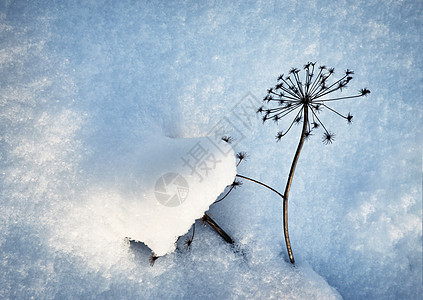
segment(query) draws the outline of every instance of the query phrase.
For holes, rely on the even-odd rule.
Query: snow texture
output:
[[[224,142],[210,138],[172,139],[157,134],[148,138],[148,143],[131,143],[129,149],[119,149],[119,152],[113,151],[102,158],[97,157],[90,171],[90,176],[93,180],[85,195],[87,202],[81,207],[73,209],[71,214],[64,220],[63,228],[70,219],[75,221],[73,228],[80,222],[82,216],[87,215],[84,225],[84,232],[103,240],[110,238],[121,242],[126,238],[143,242],[150,247],[156,256],[161,256],[174,251],[177,238],[186,234],[196,219],[200,219],[225,188],[233,182],[236,174],[235,157],[230,146]],[[73,238],[67,242],[73,244]]]
[[[5,0],[0,3],[0,298],[5,299],[247,299],[419,299],[422,293],[422,86],[422,48],[423,2],[410,0],[304,1],[100,1]],[[348,68],[356,72],[345,93],[353,94],[364,86],[372,91],[368,97],[337,103],[334,109],[355,115],[351,127],[329,112],[322,112],[325,126],[336,134],[333,145],[323,146],[317,133],[304,145],[291,190],[289,205],[289,225],[296,266],[289,265],[283,240],[280,198],[270,191],[247,181],[223,201],[211,206],[208,213],[236,242],[230,247],[211,229],[197,221],[195,238],[190,251],[184,248],[182,236],[175,251],[160,257],[152,268],[148,261],[152,251],[143,243],[129,242],[125,237],[144,240],[138,233],[156,230],[138,225],[146,220],[138,217],[149,212],[136,209],[154,196],[154,205],[163,210],[169,208],[159,202],[152,190],[163,191],[163,185],[155,184],[165,173],[181,173],[181,154],[206,136],[230,135],[236,138],[231,145],[235,152],[246,151],[250,157],[238,167],[238,173],[260,180],[282,191],[299,136],[300,127],[296,127],[278,144],[274,137],[280,129],[277,124],[263,124],[254,112],[268,88],[275,85],[278,76],[293,67],[301,68],[308,60],[334,67],[336,77]],[[187,198],[182,205],[199,204],[204,211],[234,175],[230,156],[219,156],[226,171],[221,179],[218,171],[203,179],[212,190],[192,193],[211,198],[192,201]],[[164,246],[145,240],[159,254],[172,250],[176,231]],[[162,145],[183,138],[193,139],[174,153]],[[161,155],[169,157],[155,167],[137,169],[137,162],[155,164]],[[190,168],[183,175],[189,186],[201,177],[189,178]],[[187,221],[178,232],[185,233],[190,225]],[[176,172],[164,168],[174,162]],[[200,208],[190,219],[201,217]]]

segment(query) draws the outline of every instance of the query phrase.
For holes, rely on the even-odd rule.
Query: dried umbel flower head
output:
[[[335,138],[335,134],[329,131],[322,122],[318,115],[322,109],[327,109],[346,120],[350,125],[353,117],[350,113],[343,115],[328,105],[332,102],[360,97],[368,95],[371,92],[365,88],[361,89],[356,95],[339,97],[333,97],[331,94],[338,91],[342,91],[352,79],[353,71],[347,69],[342,77],[337,80],[333,79],[335,71],[334,68],[328,68],[325,66],[315,67],[315,63],[310,62],[305,65],[303,69],[305,73],[303,81],[300,77],[300,70],[295,68],[290,69],[288,76],[280,75],[276,86],[268,89],[266,97],[263,100],[266,104],[257,109],[257,113],[262,114],[262,119],[263,123],[269,120],[279,123],[280,120],[289,115],[294,116],[288,127],[285,131],[279,131],[276,136],[276,140],[279,141],[290,131],[294,124],[298,124],[302,123],[302,130],[300,139],[291,166],[283,196],[283,225],[285,241],[289,257],[291,264],[295,262],[291,247],[288,229],[288,201],[290,190],[298,160],[305,140],[309,138],[313,135],[312,131],[321,127],[324,131],[322,142],[325,144],[331,144]]]
[[[272,119],[276,124],[283,118],[289,115],[294,116],[288,128],[284,131],[279,131],[276,136],[276,140],[279,141],[290,131],[294,124],[298,124],[302,122],[306,122],[305,138],[309,138],[312,134],[312,131],[320,127],[325,131],[322,139],[323,143],[328,144],[333,142],[335,135],[329,131],[324,125],[318,115],[322,109],[327,109],[332,112],[343,118],[350,124],[353,118],[351,114],[344,115],[329,106],[330,102],[366,96],[371,92],[367,89],[363,87],[356,95],[337,97],[331,97],[330,94],[345,89],[353,77],[354,72],[348,69],[344,73],[340,79],[336,80],[333,79],[335,72],[334,68],[328,68],[325,66],[315,67],[316,63],[308,62],[303,68],[305,74],[303,79],[300,78],[300,70],[295,68],[290,69],[288,76],[280,75],[276,86],[268,89],[267,94],[263,100],[266,103],[256,111],[261,114],[263,123]]]

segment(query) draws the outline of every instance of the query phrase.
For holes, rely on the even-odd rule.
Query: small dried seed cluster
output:
[[[334,92],[343,90],[353,78],[354,72],[347,69],[339,80],[331,80],[335,72],[334,68],[328,68],[325,66],[315,67],[315,63],[310,62],[303,66],[305,73],[305,77],[302,81],[299,76],[300,70],[296,68],[292,68],[289,72],[288,76],[280,75],[276,86],[268,89],[267,94],[264,98],[265,105],[258,108],[257,113],[262,114],[262,119],[263,123],[267,121],[272,120],[276,123],[283,118],[291,114],[296,112],[295,116],[286,131],[279,131],[276,136],[276,140],[278,141],[289,132],[293,125],[303,122],[307,122],[307,130],[305,133],[305,138],[309,138],[312,134],[313,130],[321,126],[324,130],[322,142],[328,144],[333,142],[335,135],[325,127],[318,115],[323,108],[327,109],[343,118],[350,124],[353,117],[350,113],[343,115],[332,108],[328,105],[329,102],[365,96],[371,92],[365,88],[361,89],[357,95],[340,97],[329,97],[328,95]],[[306,109],[311,111],[311,116],[307,120],[303,120],[303,114]]]

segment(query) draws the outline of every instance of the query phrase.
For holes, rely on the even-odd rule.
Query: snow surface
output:
[[[85,235],[94,236],[103,240],[118,243],[126,238],[143,242],[159,257],[175,250],[175,244],[179,236],[186,234],[196,219],[200,219],[224,189],[234,181],[236,173],[235,157],[230,146],[221,140],[216,144],[211,138],[171,139],[157,134],[149,137],[149,143],[132,143],[130,148],[110,151],[105,157],[96,157],[89,173],[90,186],[84,194],[87,201],[80,207],[74,207],[62,221],[58,228],[68,227],[71,231],[65,235],[62,228],[57,234],[68,238],[67,244],[75,243],[72,231],[77,227],[84,227],[82,231]],[[81,236],[79,231],[78,235],[81,250],[91,237]]]
[[[205,3],[194,1],[41,1],[1,1],[0,9],[0,298],[10,299],[44,298],[153,299],[232,298],[339,299],[418,299],[422,292],[422,46],[421,35],[423,3],[419,1],[212,1]],[[254,115],[255,104],[276,81],[277,76],[293,67],[300,67],[309,60],[335,67],[338,75],[347,67],[355,71],[355,77],[346,92],[351,93],[365,86],[372,91],[369,97],[338,104],[335,108],[355,116],[351,127],[332,114],[322,113],[325,125],[337,135],[331,146],[323,146],[317,135],[305,144],[296,172],[290,196],[289,219],[292,246],[297,263],[294,268],[288,263],[282,233],[280,199],[267,190],[246,181],[226,199],[210,208],[209,215],[237,241],[231,248],[214,232],[197,221],[195,238],[190,252],[179,241],[177,251],[159,258],[151,268],[148,261],[152,251],[142,243],[128,243],[114,225],[123,207],[109,204],[123,202],[133,186],[115,189],[113,184],[126,177],[112,176],[116,166],[122,172],[135,166],[131,151],[138,148],[141,160],[148,161],[149,155],[161,155],[146,150],[170,138],[199,138],[219,131],[237,139],[231,144],[235,151],[248,151],[249,159],[241,164],[237,171],[282,190],[298,140],[298,128],[278,144],[273,138],[279,129],[275,124],[262,124]],[[150,190],[160,176],[154,175],[141,188]]]

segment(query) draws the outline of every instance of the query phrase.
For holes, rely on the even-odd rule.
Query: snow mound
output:
[[[184,235],[190,228],[195,220],[202,217],[226,186],[232,183],[236,175],[235,158],[232,148],[226,143],[222,141],[217,143],[208,138],[173,139],[156,135],[147,139],[143,143],[135,144],[125,150],[119,149],[120,154],[98,159],[97,166],[91,172],[91,177],[95,179],[93,186],[89,188],[87,198],[87,208],[82,209],[89,211],[90,218],[89,223],[96,219],[96,227],[100,226],[106,233],[122,240],[126,237],[143,242],[152,249],[155,255],[160,256],[170,253],[175,249],[175,243],[178,237]],[[84,212],[74,211],[72,215],[79,216]],[[102,236],[97,234],[97,238],[108,238]],[[86,230],[93,233],[93,228]]]

